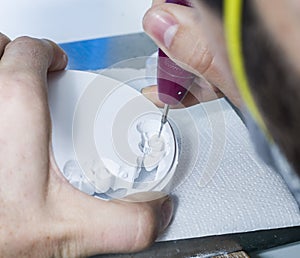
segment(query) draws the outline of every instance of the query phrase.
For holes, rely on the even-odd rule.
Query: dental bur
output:
[[[159,138],[162,131],[165,123],[167,122],[168,114],[170,106],[176,105],[181,102],[187,93],[193,82],[195,78],[195,75],[185,70],[180,67],[174,62],[160,49],[158,51],[157,84],[158,86],[158,94],[159,100],[165,104],[161,120],[161,123],[159,133]],[[186,6],[190,6],[189,1],[183,0],[168,0],[165,2],[170,3],[177,4]]]

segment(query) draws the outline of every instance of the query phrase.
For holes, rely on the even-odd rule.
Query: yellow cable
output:
[[[254,119],[258,124],[267,136],[268,135],[266,127],[264,122],[258,109],[248,84],[247,78],[245,70],[241,43],[242,41],[241,29],[242,19],[242,14],[243,0],[225,0],[224,12],[225,26],[225,31],[229,58],[234,76],[235,77],[237,86],[244,101],[246,105]]]

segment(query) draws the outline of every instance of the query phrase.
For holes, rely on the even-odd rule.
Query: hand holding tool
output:
[[[158,55],[157,82],[158,88],[158,94],[159,98],[165,105],[161,121],[161,124],[159,132],[160,137],[164,125],[167,121],[168,112],[171,105],[176,105],[182,101],[189,89],[195,79],[195,75],[183,69],[179,66],[173,61],[159,48]],[[190,6],[189,2],[185,0],[167,0],[166,3],[172,3],[186,6]]]

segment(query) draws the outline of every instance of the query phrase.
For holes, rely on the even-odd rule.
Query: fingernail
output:
[[[150,86],[146,87],[142,89],[141,88],[141,93],[147,98],[152,100],[152,98],[154,102],[155,101],[157,100],[157,92],[154,87],[155,86]]]
[[[162,10],[155,10],[157,11],[152,11],[146,14],[144,18],[144,25],[145,31],[162,44],[168,49],[171,45],[173,41],[175,35],[178,30],[179,25],[175,18],[170,14]]]
[[[64,53],[63,56],[63,61],[66,65],[68,62],[68,57],[66,53]]]
[[[151,92],[151,86],[148,86],[143,88],[142,87],[141,92],[143,95],[148,94]]]
[[[140,91],[142,95],[143,94],[148,90],[146,89],[148,87],[146,87],[144,89],[143,87]]]
[[[164,201],[161,207],[161,220],[160,229],[160,233],[164,231],[170,223],[172,218],[173,212],[173,207],[174,207],[172,199],[169,197]]]
[[[141,90],[141,92],[143,95],[145,97],[151,101],[155,103],[159,101],[158,98],[157,92],[153,90],[153,86],[149,86],[144,88]]]

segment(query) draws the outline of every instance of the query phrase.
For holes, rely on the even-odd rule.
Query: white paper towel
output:
[[[182,110],[172,110],[169,117],[174,128],[180,148],[178,168],[175,173],[172,193],[176,201],[176,207],[173,222],[165,233],[159,240],[171,240],[250,231],[279,228],[300,225],[300,214],[296,203],[279,175],[269,168],[257,157],[251,144],[247,130],[235,112],[225,100],[221,99]],[[66,72],[64,76],[65,80],[60,81],[58,76],[53,76],[49,93],[50,108],[53,121],[53,149],[57,163],[62,170],[67,160],[74,160],[74,152],[72,140],[72,115],[76,105],[78,97],[83,94],[85,87],[98,75],[80,72],[70,73]],[[114,69],[109,71],[113,76],[129,83],[132,87],[139,89],[153,83],[154,78],[145,78],[145,70],[119,69]]]
[[[160,236],[160,241],[180,239],[268,229],[296,226],[300,225],[300,213],[296,203],[280,176],[257,157],[249,137],[247,129],[235,112],[225,100],[221,99],[182,110],[171,110],[170,115],[179,136],[179,142],[181,149],[178,168],[175,175],[174,188],[172,193],[176,201],[176,207],[173,222],[164,235]],[[139,90],[147,85],[151,85],[155,80],[139,80],[145,76],[145,70],[125,69],[106,70],[104,74],[123,81],[129,81],[130,85]]]
[[[220,161],[219,168],[205,187],[199,187],[198,183],[199,177],[207,168],[205,164],[212,139],[208,137],[210,128],[209,121],[205,115],[201,106],[195,106],[189,110],[197,118],[199,134],[186,134],[182,140],[182,147],[184,151],[179,161],[179,167],[175,174],[182,174],[192,169],[191,174],[172,192],[177,198],[178,204],[172,225],[160,240],[168,240],[240,232],[244,232],[264,229],[277,228],[300,225],[300,216],[298,206],[279,175],[267,166],[256,156],[247,131],[238,116],[226,102],[222,99],[221,104],[225,120],[225,143],[223,155]],[[189,155],[193,155],[187,143],[194,142],[198,136],[200,144],[198,148],[198,155],[195,168],[191,168],[190,163],[185,161]],[[175,111],[172,115],[181,118],[180,111]],[[217,105],[216,101],[205,105]]]

